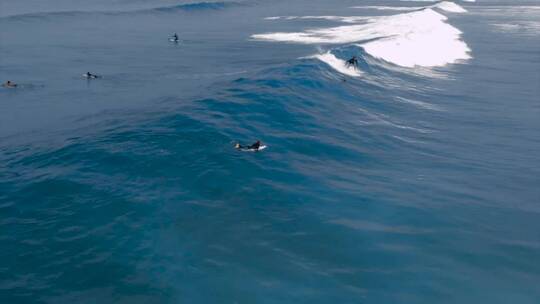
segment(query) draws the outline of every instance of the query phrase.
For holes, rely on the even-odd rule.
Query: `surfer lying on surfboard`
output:
[[[17,87],[17,84],[14,83],[8,80],[8,81],[1,86],[8,88],[13,88]]]
[[[83,78],[84,77],[88,79],[95,79],[100,77],[100,76],[93,74],[89,73],[91,72],[86,72],[88,73],[83,74]]]
[[[177,34],[178,33],[174,33],[174,35],[168,39],[170,40],[168,41],[175,42],[179,42],[179,38]]]
[[[240,150],[251,151],[258,151],[263,149],[267,146],[261,145],[263,144],[259,141],[257,141],[251,145],[247,146],[244,146],[239,143],[236,143],[235,148]]]

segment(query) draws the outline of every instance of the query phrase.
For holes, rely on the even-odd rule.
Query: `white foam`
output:
[[[540,35],[540,22],[530,21],[517,21],[513,23],[496,23],[490,24],[493,26],[500,32],[507,33],[527,35]]]
[[[367,19],[365,23],[326,28],[312,29],[301,32],[286,33],[282,32],[252,35],[253,38],[262,40],[310,44],[335,44],[356,43],[372,56],[400,66],[408,67],[421,66],[428,67],[441,66],[472,58],[469,54],[470,50],[466,44],[461,39],[461,31],[447,23],[447,17],[437,12],[432,8],[438,8],[446,11],[463,12],[457,4],[446,2],[442,2],[429,8],[417,11],[388,16],[380,16]],[[362,41],[373,40],[369,42]]]
[[[454,63],[458,61],[470,58],[468,46],[461,39],[461,33],[459,30],[445,22],[446,17],[429,9],[415,15],[415,20],[396,20],[396,23],[388,28],[381,28],[380,31],[387,33],[387,37],[370,42],[361,44],[365,51],[374,57],[402,66],[408,67],[421,66],[427,67],[442,66],[449,63]],[[401,24],[408,24],[407,28],[400,29]]]
[[[354,6],[350,8],[361,9],[365,9],[382,10],[401,11],[408,11],[420,9],[422,7],[400,7],[382,6]]]
[[[397,100],[400,102],[411,104],[418,107],[423,109],[427,109],[435,111],[442,111],[442,109],[435,105],[422,101],[406,98],[401,97],[397,97]]]
[[[433,8],[437,8],[448,12],[457,13],[464,13],[468,11],[464,9],[464,8],[455,3],[446,1],[443,1],[432,6]]]
[[[437,2],[441,0],[401,0],[399,1],[406,2]],[[477,2],[474,0],[460,0],[463,2]]]
[[[277,20],[282,19],[286,20],[305,19],[319,19],[324,20],[337,21],[347,23],[357,23],[365,20],[370,19],[370,17],[356,16],[274,16],[272,17],[267,17],[263,19],[268,20]]]
[[[329,52],[325,53],[316,55],[311,57],[316,58],[327,64],[335,70],[339,72],[340,73],[350,76],[356,77],[361,76],[361,73],[356,67],[348,66],[344,60],[339,59]]]

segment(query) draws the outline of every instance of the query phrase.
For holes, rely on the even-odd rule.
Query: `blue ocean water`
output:
[[[540,303],[540,1],[417,2],[405,1],[316,0],[203,2],[162,0],[70,1],[0,1],[0,80],[18,82],[18,88],[0,88],[0,303]],[[243,153],[232,148],[236,141],[248,144],[259,139],[269,147],[257,153]],[[343,62],[356,54],[359,67],[347,67]],[[87,70],[103,77],[89,81],[81,77]],[[178,45],[167,40],[176,31],[182,40]]]

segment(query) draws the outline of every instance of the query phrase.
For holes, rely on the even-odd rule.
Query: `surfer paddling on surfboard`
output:
[[[96,79],[100,77],[100,76],[93,74],[89,73],[91,72],[86,72],[88,73],[83,74],[83,78],[84,77],[88,79]]]
[[[246,151],[257,151],[262,150],[266,148],[267,147],[260,142],[261,141],[257,141],[251,145],[247,146],[244,146],[239,143],[236,143],[235,148],[239,150]]]
[[[179,42],[179,38],[177,34],[178,33],[174,33],[174,34],[170,39],[169,37],[169,41],[174,42]]]
[[[17,86],[18,85],[8,80],[7,82],[2,85],[3,87],[10,88],[16,88]]]

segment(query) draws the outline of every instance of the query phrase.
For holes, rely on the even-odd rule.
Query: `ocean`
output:
[[[199,2],[176,0],[0,0],[0,82],[16,82],[17,88],[0,87],[0,303],[396,303],[540,303],[540,1],[504,0],[450,1],[300,0]],[[255,152],[234,149],[236,142],[247,145],[259,140],[268,148]],[[85,72],[100,75],[99,79],[83,79]],[[357,67],[346,64],[355,55]],[[168,41],[176,32],[179,42]]]

